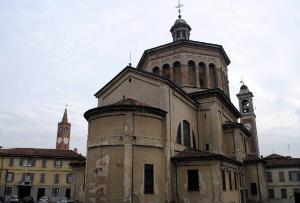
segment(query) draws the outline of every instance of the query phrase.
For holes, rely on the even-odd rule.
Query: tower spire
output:
[[[66,105],[65,108],[62,120],[63,123],[68,123],[67,110],[68,105]]]

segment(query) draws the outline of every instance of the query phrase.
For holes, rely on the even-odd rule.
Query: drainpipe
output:
[[[260,180],[258,172],[258,165],[256,162],[257,175],[258,183],[259,195],[260,203],[261,201],[261,191],[260,184]]]
[[[131,150],[133,151],[131,152],[132,156],[131,163],[132,167],[131,165],[132,169],[131,167],[132,172],[130,173],[132,173],[131,180],[132,178],[131,183],[131,203],[133,203],[133,193],[134,185],[133,187],[134,182],[133,177],[134,173],[133,172],[133,165],[134,153],[133,144],[134,146],[133,141],[132,143]],[[135,104],[133,107],[132,122],[133,120],[132,127],[133,125],[132,137],[134,140],[134,142],[136,138],[135,135],[135,121],[134,123],[135,119],[134,121],[135,111]],[[132,142],[133,140],[131,139]]]
[[[175,160],[175,182],[176,194],[176,198],[175,202],[178,203],[179,201],[178,200],[178,195],[179,197],[178,193],[177,182],[177,164]]]
[[[6,170],[5,173],[5,180],[4,193],[4,199],[5,197],[5,193],[7,184],[7,180],[8,170]]]

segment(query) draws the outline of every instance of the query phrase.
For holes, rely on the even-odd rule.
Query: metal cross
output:
[[[240,83],[244,85],[244,78],[242,77],[240,81]]]
[[[185,5],[181,4],[180,0],[178,0],[178,4],[175,8],[179,9],[178,10],[179,16],[180,19],[181,17],[181,8]]]

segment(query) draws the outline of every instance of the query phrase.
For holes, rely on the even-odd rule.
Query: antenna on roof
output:
[[[290,153],[290,144],[288,144],[288,150],[289,156],[291,156]]]
[[[132,65],[132,56],[130,51],[129,58],[129,67],[133,66]]]
[[[273,148],[273,154],[275,154],[275,150]]]

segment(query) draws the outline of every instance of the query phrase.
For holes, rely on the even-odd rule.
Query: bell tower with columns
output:
[[[245,125],[244,126],[252,135],[250,139],[250,150],[251,154],[255,154],[255,155],[259,156],[259,149],[257,133],[256,122],[256,116],[254,112],[253,98],[254,96],[253,94],[244,83],[243,83],[238,94],[237,95],[239,101],[239,105],[240,113],[243,115],[240,119],[241,124]]]

